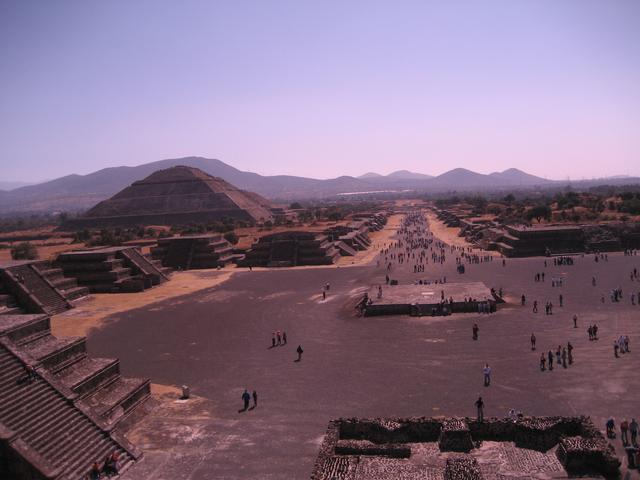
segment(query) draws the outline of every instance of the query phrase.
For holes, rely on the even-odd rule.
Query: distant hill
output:
[[[11,181],[4,181],[0,180],[0,191],[8,191],[21,187],[29,185],[33,184],[29,182]]]
[[[511,168],[500,172],[492,172],[489,176],[511,182],[518,185],[542,185],[550,183],[550,181],[546,179],[532,175],[515,168]]]
[[[433,176],[419,173],[412,172],[407,170],[399,170],[391,173],[387,175],[388,178],[403,179],[419,180],[424,179],[428,179],[433,178]]]
[[[180,165],[198,168],[211,175],[221,178],[243,190],[256,193],[272,200],[290,201],[298,199],[330,197],[340,193],[414,190],[418,192],[467,191],[479,191],[495,189],[526,188],[537,186],[563,186],[567,181],[552,181],[531,175],[517,169],[511,169],[486,175],[461,168],[456,168],[435,177],[423,174],[400,170],[385,176],[370,172],[360,177],[343,176],[324,180],[286,175],[264,176],[251,172],[241,171],[219,160],[200,157],[187,157],[183,158],[162,160],[133,167],[125,166],[107,168],[85,175],[69,175],[43,183],[21,187],[8,191],[0,191],[0,215],[13,213],[66,211],[73,212],[86,210],[135,182],[144,178],[156,171]],[[640,179],[633,177],[572,181],[571,185],[582,187],[607,184],[611,185],[638,184]]]

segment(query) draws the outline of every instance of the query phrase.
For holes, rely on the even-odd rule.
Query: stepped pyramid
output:
[[[254,193],[241,190],[222,179],[208,174],[197,168],[186,166],[177,166],[157,171],[142,180],[135,182],[109,199],[99,203],[87,212],[84,217],[69,221],[75,227],[152,224],[163,225],[212,222],[228,218],[254,223],[271,219],[271,204],[264,198]]]

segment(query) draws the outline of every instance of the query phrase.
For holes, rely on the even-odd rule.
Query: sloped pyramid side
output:
[[[117,219],[121,217],[121,223],[145,223],[155,216],[160,223],[171,223],[218,220],[228,217],[240,220],[259,221],[271,218],[270,205],[267,200],[251,192],[244,192],[220,178],[211,176],[196,168],[184,166],[178,166],[155,172],[146,178],[134,183],[109,199],[101,202],[86,213],[85,217],[97,222],[102,219],[109,223],[118,223]]]

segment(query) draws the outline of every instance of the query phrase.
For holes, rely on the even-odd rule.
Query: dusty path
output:
[[[93,294],[87,298],[78,302],[75,308],[54,316],[51,320],[52,332],[54,336],[86,336],[92,328],[101,328],[109,316],[135,309],[147,307],[155,303],[171,299],[216,286],[231,278],[234,270],[206,270],[202,271],[173,272],[170,281],[158,286],[140,293],[108,294]]]

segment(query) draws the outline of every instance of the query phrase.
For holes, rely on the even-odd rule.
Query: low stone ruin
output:
[[[498,468],[508,469],[509,475],[529,476],[533,472],[517,470],[525,468],[539,469],[543,473],[553,472],[553,478],[566,478],[576,475],[600,475],[606,478],[616,478],[619,474],[620,461],[615,457],[613,448],[588,417],[525,417],[515,420],[494,418],[481,421],[469,418],[413,417],[409,418],[372,419],[351,418],[335,420],[330,423],[311,476],[311,480],[361,480],[371,473],[372,466],[382,468],[376,475],[380,480],[398,478],[400,471],[403,479],[429,478],[433,475],[446,479],[473,479],[494,478]],[[504,445],[504,454],[496,455],[508,464],[496,466],[482,456],[486,442],[487,448],[499,448]]]
[[[241,266],[262,267],[284,267],[304,265],[325,265],[335,263],[340,254],[326,235],[312,232],[293,231],[273,234],[261,237],[246,253],[245,258],[237,263]]]

